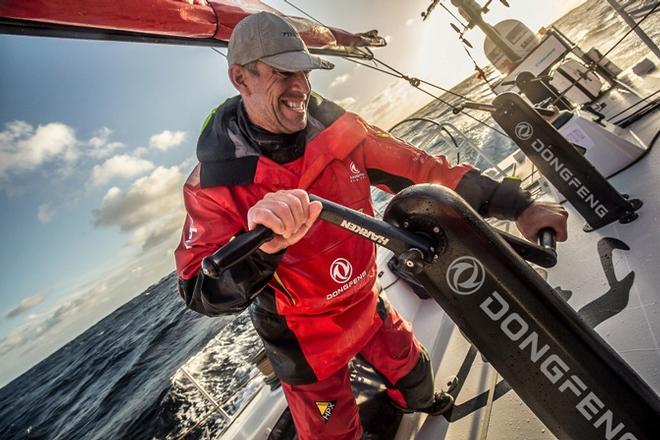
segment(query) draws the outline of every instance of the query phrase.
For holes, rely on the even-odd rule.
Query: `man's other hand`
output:
[[[321,203],[317,201],[311,203],[306,191],[300,189],[282,190],[273,193],[269,193],[261,200],[249,209],[247,216],[248,226],[251,231],[258,223],[272,230],[276,234],[275,238],[260,247],[263,252],[271,254],[276,253],[287,247],[292,245],[301,240],[318,217],[322,209]]]
[[[519,230],[526,239],[533,242],[536,242],[539,230],[546,228],[550,228],[555,231],[557,241],[566,241],[568,237],[567,232],[567,221],[568,213],[559,203],[550,202],[536,201],[527,207],[516,220],[516,224]]]

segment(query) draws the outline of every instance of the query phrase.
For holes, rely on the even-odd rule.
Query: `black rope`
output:
[[[629,110],[634,107],[646,101],[657,94],[660,93],[660,88],[653,93],[641,99],[628,107],[627,107],[616,114],[607,119],[610,122],[616,118]]]

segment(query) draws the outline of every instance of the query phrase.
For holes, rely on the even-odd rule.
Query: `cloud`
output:
[[[350,76],[347,72],[346,74],[341,75],[336,77],[335,78],[330,85],[331,88],[345,83],[349,80]]]
[[[9,174],[17,174],[35,169],[46,162],[60,161],[66,163],[72,163],[76,161],[79,155],[77,147],[78,142],[75,135],[75,131],[70,127],[62,123],[56,122],[40,125],[36,129],[25,121],[14,121],[5,124],[5,129],[0,132],[0,178],[5,177]]]
[[[410,26],[414,24],[415,20],[416,19],[411,18],[409,19],[405,22],[405,26],[409,27]]]
[[[9,311],[6,316],[8,318],[13,318],[18,316],[28,311],[34,307],[42,303],[46,296],[42,293],[38,293],[26,298],[15,308]]]
[[[403,81],[398,81],[391,84],[386,88],[358,112],[358,113],[370,123],[387,128],[414,109],[408,109],[402,105],[408,98],[408,94],[413,90],[407,82]]]
[[[106,127],[101,127],[88,142],[88,146],[93,147],[87,152],[92,158],[101,159],[109,156],[116,150],[125,147],[125,144],[120,142],[109,142],[109,138],[113,131]]]
[[[46,334],[51,333],[54,328],[60,325],[78,321],[81,316],[86,316],[87,309],[91,306],[103,302],[108,291],[108,283],[102,282],[88,289],[84,293],[70,296],[63,303],[51,310],[34,317],[25,325],[19,328],[8,336],[0,340],[0,357],[11,351],[22,348],[33,343]],[[43,301],[43,294],[40,299],[36,295],[26,299],[15,309],[9,312],[8,317],[15,317]],[[27,301],[35,303],[22,308]]]
[[[185,139],[186,135],[185,131],[177,131],[173,132],[168,130],[164,130],[164,131],[158,134],[151,136],[149,142],[149,147],[164,151],[182,144]]]
[[[37,216],[39,222],[43,224],[48,223],[52,220],[55,213],[55,211],[49,203],[45,203],[40,205],[38,209]]]
[[[148,155],[149,150],[148,148],[141,146],[132,151],[132,156],[138,158],[145,156],[147,153]]]
[[[183,225],[184,215],[182,211],[179,215],[173,216],[169,216],[161,221],[150,223],[135,230],[130,242],[132,244],[140,245],[143,251],[148,251],[155,248],[160,244],[167,240],[175,234],[180,234]]]
[[[132,233],[130,244],[140,245],[144,251],[149,250],[174,235],[174,232],[180,230],[185,213],[183,207],[181,193],[184,177],[178,166],[168,168],[158,167],[149,175],[136,180],[127,190],[122,190],[116,187],[109,189],[104,197],[100,208],[93,210],[94,224],[98,227],[118,227],[123,232]]]
[[[340,100],[335,101],[336,104],[346,109],[349,109],[356,101],[357,100],[352,97],[348,97]]]
[[[142,159],[128,155],[116,155],[111,158],[106,160],[103,164],[94,166],[92,172],[92,183],[97,186],[102,185],[115,178],[129,178],[134,177],[154,169],[154,164],[148,160]]]

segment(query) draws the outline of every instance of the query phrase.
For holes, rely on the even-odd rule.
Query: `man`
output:
[[[368,241],[317,218],[321,210],[319,202],[309,202],[309,192],[372,215],[370,184],[394,193],[414,183],[439,183],[454,189],[483,215],[516,219],[524,236],[533,239],[541,228],[553,227],[559,240],[566,240],[566,212],[557,204],[533,203],[513,179],[498,184],[465,165],[452,166],[442,157],[432,157],[363,122],[360,118],[310,93],[309,70],[333,68],[331,64],[309,53],[298,33],[285,20],[266,12],[246,17],[235,27],[228,47],[229,77],[241,96],[226,100],[207,120],[198,141],[197,155],[200,161],[183,188],[188,214],[176,254],[180,293],[190,308],[211,316],[239,311],[249,305],[251,318],[283,387],[300,439],[358,439],[363,433],[350,385],[347,364],[358,353],[384,377],[392,403],[404,410],[440,414],[452,406],[452,397],[435,391],[428,354],[415,338],[410,328],[380,295],[376,283],[375,246]],[[225,271],[217,281],[200,275],[200,261],[239,234],[260,224],[272,229],[277,236],[244,261]],[[348,278],[337,276],[337,264],[342,266],[341,275],[350,274]]]

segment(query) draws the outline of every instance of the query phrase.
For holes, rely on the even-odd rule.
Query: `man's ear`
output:
[[[239,92],[242,95],[246,94],[249,95],[250,91],[248,86],[246,82],[246,74],[245,69],[241,66],[237,64],[231,64],[228,71],[229,78],[233,85]]]

